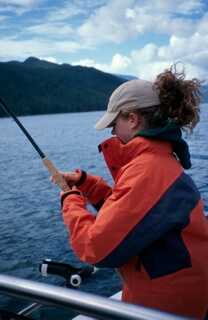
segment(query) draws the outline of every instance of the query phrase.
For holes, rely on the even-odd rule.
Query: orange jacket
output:
[[[118,268],[124,283],[122,299],[127,302],[133,303],[199,319],[203,319],[208,308],[208,223],[203,212],[203,204],[198,191],[192,180],[183,170],[180,164],[173,155],[171,144],[168,142],[136,137],[126,144],[122,144],[117,138],[113,137],[104,142],[101,147],[106,162],[115,181],[115,185],[112,189],[99,177],[87,175],[86,179],[80,187],[83,195],[71,194],[64,199],[63,206],[63,213],[64,221],[70,231],[70,238],[71,246],[81,260],[102,267]],[[96,218],[86,208],[86,199],[95,206],[101,207]]]

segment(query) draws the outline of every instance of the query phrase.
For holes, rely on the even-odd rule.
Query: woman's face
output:
[[[125,115],[125,117],[121,114],[120,113],[111,125],[113,129],[112,130],[112,135],[116,135],[123,143],[126,143],[132,139],[138,130],[138,115],[132,113],[131,112],[127,118]]]

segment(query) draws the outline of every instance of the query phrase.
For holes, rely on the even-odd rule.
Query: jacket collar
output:
[[[108,139],[101,143],[98,147],[99,151],[103,153],[105,161],[114,179],[115,179],[121,167],[122,167],[144,152],[161,153],[172,154],[172,148],[170,143],[166,141],[161,141],[143,138],[144,137],[136,137],[131,140],[126,144],[122,143],[117,137],[113,137]]]
[[[172,144],[173,150],[173,151],[177,156],[180,162],[184,169],[188,169],[191,168],[191,159],[188,145],[184,139],[182,137],[182,132],[180,127],[173,121],[175,120],[167,120],[162,127],[152,128],[154,129],[148,129],[140,131],[136,134],[136,136],[145,137],[151,139],[157,139],[163,141],[168,141]]]

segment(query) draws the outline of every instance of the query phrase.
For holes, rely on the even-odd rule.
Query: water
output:
[[[60,279],[54,277],[43,279],[38,270],[38,266],[44,258],[50,258],[57,261],[61,261],[79,265],[79,262],[69,247],[67,233],[60,214],[59,191],[56,186],[52,185],[49,180],[49,176],[38,155],[11,119],[0,119],[0,242],[0,254],[1,260],[0,273],[12,275],[40,281],[46,281],[50,283],[60,283]],[[109,132],[96,132],[93,126],[97,119],[101,116],[101,112],[80,113],[24,117],[20,119],[41,148],[60,170],[71,170],[77,168],[81,168],[91,173],[101,175],[110,183],[112,182],[101,155],[97,150],[97,146],[101,141],[109,136]],[[208,212],[208,172],[207,168],[208,158],[207,136],[208,128],[208,105],[203,105],[202,110],[201,121],[195,130],[193,136],[187,136],[192,156],[193,167],[188,171],[194,179],[205,201],[205,207]],[[120,281],[115,272],[104,268],[82,286],[83,291],[94,292],[107,296],[112,294],[120,288]],[[27,303],[9,298],[1,297],[0,307],[4,307],[11,310],[18,310]],[[58,319],[54,312],[50,315],[50,319]],[[42,311],[42,319],[45,311]],[[64,319],[64,313],[60,318]]]

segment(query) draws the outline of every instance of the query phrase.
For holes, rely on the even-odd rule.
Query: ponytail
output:
[[[199,120],[200,106],[200,81],[197,79],[185,80],[185,76],[184,71],[179,73],[176,69],[176,65],[174,65],[168,70],[166,70],[162,73],[158,75],[154,83],[155,88],[157,89],[159,93],[160,102],[159,110],[157,110],[157,119],[166,120],[172,120],[182,128],[191,130],[195,127]]]

